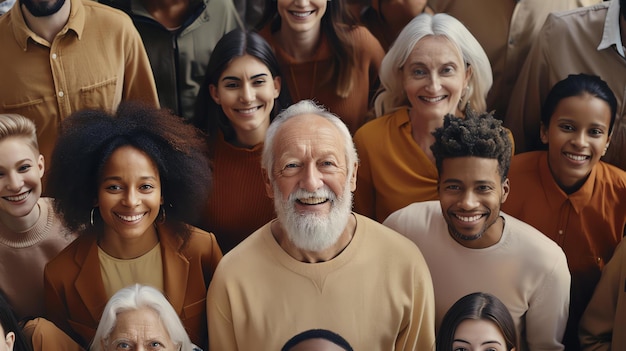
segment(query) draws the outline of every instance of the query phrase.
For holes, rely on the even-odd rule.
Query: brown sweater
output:
[[[370,106],[370,93],[376,89],[378,73],[384,55],[384,51],[377,39],[365,28],[360,26],[350,31],[353,43],[356,49],[357,65],[354,80],[353,90],[348,97],[342,98],[336,94],[335,86],[329,82],[322,85],[321,81],[326,74],[331,62],[331,45],[326,37],[322,36],[320,45],[314,57],[310,61],[299,62],[280,47],[270,31],[269,27],[265,27],[260,33],[273,47],[280,64],[284,82],[286,82],[294,102],[306,99],[312,99],[323,105],[333,113],[339,116],[348,126],[352,134],[368,120],[368,113]]]
[[[215,234],[220,247],[225,254],[260,227],[275,218],[273,200],[269,198],[266,192],[261,170],[261,154],[263,147],[262,143],[251,149],[239,148],[226,142],[223,138],[223,134],[219,133],[213,145],[214,149],[213,166],[213,187],[200,223],[200,227]]]

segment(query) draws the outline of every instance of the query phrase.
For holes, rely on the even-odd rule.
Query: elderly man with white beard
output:
[[[430,274],[420,251],[414,244],[397,233],[367,218],[351,212],[352,192],[355,188],[358,159],[349,131],[340,119],[306,99],[283,111],[272,123],[267,131],[262,160],[268,195],[274,199],[277,218],[259,229],[226,255],[217,268],[207,295],[208,326],[210,351],[259,350],[279,350],[292,336],[309,329],[328,329],[340,334],[357,350],[380,351],[431,350],[434,344],[434,295]]]

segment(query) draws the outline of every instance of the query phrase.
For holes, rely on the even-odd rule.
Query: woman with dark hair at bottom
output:
[[[0,331],[2,339],[0,342],[0,351],[31,351],[32,349],[28,343],[18,323],[11,307],[2,295],[0,293]]]
[[[261,170],[260,161],[265,135],[270,123],[279,112],[290,105],[291,101],[286,88],[282,83],[280,68],[271,48],[261,36],[253,32],[236,29],[226,34],[216,45],[208,65],[205,80],[198,96],[194,124],[207,133],[213,170],[213,186],[199,226],[215,234],[222,250],[226,253],[257,229],[275,217],[273,203],[266,193]],[[245,198],[245,206],[241,205]]]
[[[197,209],[204,203],[210,182],[210,170],[206,156],[206,144],[195,128],[169,112],[127,102],[120,105],[114,116],[99,110],[81,110],[65,120],[53,154],[48,184],[55,199],[55,206],[69,229],[79,234],[78,238],[47,265],[44,274],[46,316],[84,347],[92,340],[106,302],[120,289],[135,283],[153,286],[166,295],[185,326],[193,343],[202,347],[206,346],[206,292],[214,271],[222,255],[214,236],[187,224],[196,220]]]
[[[436,351],[456,351],[460,350],[467,351],[512,351],[518,348],[516,329],[511,315],[504,304],[496,297],[487,293],[477,292],[465,296],[458,300],[447,312],[444,317],[439,331],[436,338]]]
[[[280,351],[353,351],[353,349],[349,343],[341,336],[331,331],[323,329],[311,329],[296,335],[289,340],[287,342]]]

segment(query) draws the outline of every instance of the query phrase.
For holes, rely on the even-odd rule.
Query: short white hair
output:
[[[112,296],[106,305],[93,340],[89,348],[90,351],[103,351],[102,345],[102,341],[106,342],[116,325],[118,315],[123,312],[136,310],[144,308],[149,308],[155,311],[169,334],[171,340],[183,351],[192,351],[196,347],[191,341],[180,319],[172,306],[162,293],[153,287],[137,284],[121,289]]]
[[[333,124],[340,133],[344,141],[346,160],[349,176],[354,172],[354,164],[358,162],[358,155],[348,128],[340,118],[323,107],[310,100],[303,100],[292,105],[280,113],[271,123],[266,133],[262,158],[262,166],[266,171],[270,180],[273,180],[273,168],[275,156],[273,152],[275,142],[275,138],[282,125],[288,120],[294,117],[307,114],[312,114],[317,115],[327,120]]]
[[[488,57],[480,44],[464,25],[454,17],[443,13],[432,15],[424,13],[417,16],[408,23],[400,33],[390,49],[383,59],[379,73],[381,85],[384,90],[378,95],[375,101],[375,110],[376,116],[387,114],[408,103],[407,97],[403,87],[402,68],[418,41],[427,36],[441,36],[447,38],[459,51],[465,63],[470,65],[472,72],[468,86],[468,90],[460,102],[460,106],[464,107],[468,101],[475,111],[486,111],[486,98],[493,82],[491,66]]]

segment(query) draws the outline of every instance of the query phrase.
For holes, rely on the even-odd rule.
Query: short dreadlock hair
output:
[[[436,142],[430,147],[436,160],[436,166],[439,174],[442,173],[443,160],[447,158],[470,157],[498,159],[498,171],[503,181],[507,178],[512,152],[512,143],[507,129],[502,126],[502,122],[494,117],[492,113],[477,114],[474,110],[468,109],[465,118],[457,117],[451,114],[445,115],[443,127],[437,128],[433,133]]]

